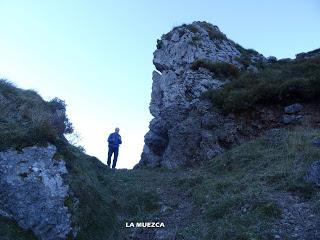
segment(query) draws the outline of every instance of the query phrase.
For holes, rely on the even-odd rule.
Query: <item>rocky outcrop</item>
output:
[[[311,58],[318,57],[320,56],[320,48],[316,49],[315,50],[304,53],[300,53],[296,55],[296,59],[300,60],[303,59],[307,59]]]
[[[301,122],[302,118],[303,120],[303,115],[298,114],[302,109],[303,111],[303,105],[300,104],[300,103],[296,103],[285,107],[284,110],[285,114],[283,116],[282,122],[285,124],[292,124]]]
[[[206,90],[218,88],[228,81],[228,77],[222,77],[210,69],[202,67],[194,68],[195,61],[203,61],[211,63],[225,63],[234,66],[239,69],[245,68],[256,71],[255,64],[260,61],[266,61],[263,56],[254,51],[247,51],[227,38],[217,27],[205,22],[194,22],[194,23],[177,27],[167,34],[163,35],[157,44],[157,49],[154,53],[153,62],[157,70],[153,72],[153,78],[150,111],[154,118],[150,123],[150,130],[145,136],[145,143],[139,164],[153,167],[160,166],[171,168],[209,159],[224,151],[229,146],[237,141],[239,127],[235,122],[233,117],[225,117],[208,102],[201,97]],[[243,65],[244,56],[249,64]]]
[[[8,217],[16,221],[23,229],[30,229],[41,239],[49,240],[66,239],[67,235],[72,232],[70,216],[67,206],[63,206],[68,195],[69,186],[63,181],[63,175],[68,173],[63,159],[53,159],[56,152],[56,147],[52,145],[45,147],[30,147],[24,148],[20,153],[12,149],[0,152],[0,215]]]

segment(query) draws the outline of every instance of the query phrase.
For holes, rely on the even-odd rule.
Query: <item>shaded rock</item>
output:
[[[285,124],[292,124],[300,122],[300,120],[304,117],[301,115],[283,115],[282,122]]]
[[[269,63],[273,63],[277,62],[277,58],[274,56],[269,56],[267,59],[268,64]]]
[[[320,186],[320,160],[316,160],[318,161],[313,162],[308,170],[308,171],[305,177],[305,180],[312,183],[317,184],[315,185]]]
[[[301,53],[296,55],[296,59],[307,59],[320,56],[320,48],[304,53]]]
[[[320,147],[320,139],[317,139],[313,141],[312,144],[318,147]]]
[[[303,107],[300,103],[296,103],[285,107],[284,109],[285,113],[290,114],[296,113],[300,112],[303,108]]]
[[[145,136],[145,142],[149,147],[152,151],[154,153],[157,155],[161,155],[164,151],[167,145],[167,139],[166,139],[151,131],[149,131]]]
[[[144,145],[142,154],[141,155],[141,159],[139,163],[139,164],[136,165],[135,168],[142,166],[153,167],[157,167],[161,166],[160,163],[162,158],[154,153],[148,146],[149,145]]]

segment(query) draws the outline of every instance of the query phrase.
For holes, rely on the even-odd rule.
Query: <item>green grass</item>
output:
[[[202,210],[202,224],[208,227],[206,236],[202,239],[271,239],[270,230],[282,216],[283,210],[274,199],[282,199],[282,194],[277,197],[277,193],[293,194],[310,203],[315,205],[315,210],[320,208],[315,204],[319,201],[318,188],[310,183],[305,182],[304,177],[311,163],[320,158],[320,149],[312,145],[312,140],[320,137],[320,130],[299,128],[294,130],[282,130],[278,135],[277,144],[273,143],[274,138],[265,136],[251,141],[234,148],[221,155],[216,157],[202,167],[193,170],[190,176],[180,176],[174,184],[182,192],[186,192],[197,208]],[[185,236],[191,236],[189,231],[184,231]]]
[[[224,34],[218,30],[215,29],[213,25],[204,21],[202,22],[200,22],[200,25],[207,31],[209,38],[213,41],[218,40],[222,41],[220,40],[228,40],[225,34]]]
[[[224,40],[228,40],[228,39],[225,34],[224,34],[218,30],[211,24],[204,21],[197,23],[203,28],[207,31],[209,38],[213,41],[220,40],[220,41]],[[191,24],[182,24],[182,25],[174,27],[173,28],[171,31],[164,35],[162,36],[166,39],[170,39],[172,36],[172,32],[178,30],[181,35],[181,37],[184,33],[184,31],[182,30],[186,29],[191,32],[195,34],[196,34],[199,32],[198,28],[194,26]]]
[[[3,240],[35,240],[37,239],[33,234],[31,231],[27,231],[20,228],[17,224],[17,223],[6,218],[0,216],[0,239]]]
[[[214,76],[215,77],[224,79],[231,78],[236,78],[238,77],[240,73],[238,69],[233,65],[228,63],[222,62],[212,62],[208,60],[202,59],[192,62],[191,69],[196,71],[197,70],[201,67],[209,70]]]
[[[220,89],[210,90],[204,93],[203,97],[209,99],[220,108],[227,112],[237,112],[251,110],[260,105],[281,104],[287,104],[293,102],[311,102],[319,100],[320,92],[320,57],[304,60],[298,60],[291,62],[280,62],[274,63],[256,73],[242,73],[240,77],[226,84]]]
[[[47,142],[53,142],[64,134],[72,133],[72,126],[66,115],[60,115],[60,118],[56,113],[57,110],[65,111],[66,105],[62,100],[56,98],[48,102],[44,101],[39,94],[32,90],[25,90],[18,88],[13,84],[4,79],[0,79],[0,110],[1,114],[0,119],[0,151],[12,147],[17,149],[38,144],[44,144]]]

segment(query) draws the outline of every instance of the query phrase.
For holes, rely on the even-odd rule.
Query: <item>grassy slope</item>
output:
[[[227,83],[221,89],[208,91],[203,96],[208,98],[215,104],[227,112],[238,112],[253,109],[259,105],[282,104],[287,104],[293,101],[308,102],[318,101],[320,94],[320,57],[313,57],[315,58],[289,61],[280,61],[267,65],[263,65],[258,73],[253,73],[243,72],[238,78]]]
[[[196,169],[180,169],[172,171],[163,169],[153,170],[142,169],[131,171],[124,170],[112,171],[106,168],[93,159],[77,159],[72,168],[78,168],[70,185],[79,190],[80,184],[85,192],[75,194],[82,204],[78,210],[82,227],[78,239],[106,239],[106,235],[113,239],[122,239],[130,233],[125,227],[125,221],[145,221],[158,219],[168,224],[168,229],[172,228],[171,223],[177,226],[176,233],[179,239],[190,239],[194,237],[201,239],[272,239],[271,229],[277,229],[278,222],[283,216],[284,207],[280,204],[284,196],[297,196],[300,201],[308,203],[311,209],[318,217],[317,202],[319,200],[318,189],[314,186],[305,182],[303,178],[312,161],[320,159],[320,149],[312,145],[313,140],[320,137],[320,131],[302,128],[294,130],[282,130],[270,136],[260,138],[237,147],[214,159],[203,166]],[[190,202],[195,211],[190,211],[184,220],[180,215],[174,221],[169,223],[170,219],[186,202]],[[160,210],[164,204],[171,210],[167,213]],[[287,238],[290,239],[289,231]]]
[[[184,226],[178,228],[176,232],[180,239],[189,239],[193,236],[199,239],[268,239],[271,230],[277,223],[277,219],[281,218],[283,210],[276,201],[278,193],[286,192],[294,194],[300,197],[302,201],[309,202],[311,206],[315,205],[315,214],[320,207],[315,204],[319,198],[317,189],[303,180],[307,168],[313,160],[320,159],[320,150],[311,144],[313,139],[320,136],[320,132],[316,130],[303,129],[292,131],[285,131],[278,135],[278,144],[273,144],[265,137],[243,144],[214,159],[209,163],[197,169],[181,169],[173,171],[159,169],[155,170],[149,170],[143,169],[131,171],[123,170],[111,171],[94,158],[88,157],[69,145],[69,151],[73,152],[74,156],[60,150],[68,158],[67,163],[69,171],[68,180],[75,195],[80,201],[79,206],[76,210],[75,222],[82,227],[76,239],[122,239],[130,233],[125,227],[125,221],[145,221],[158,219],[167,223],[170,216],[186,202],[191,202],[193,207],[199,210],[200,214],[195,215],[191,212]],[[15,225],[5,224],[10,234],[14,234],[15,238],[28,239],[32,238],[21,238],[21,234],[26,234],[17,230]],[[164,213],[160,211],[163,203],[173,210]],[[182,219],[177,218],[174,222],[169,223],[178,225]],[[72,204],[66,202],[67,206],[72,208]],[[162,195],[158,193],[157,189],[161,189]],[[178,193],[176,197],[171,194]]]
[[[293,131],[282,131],[276,138],[278,142],[271,143],[275,140],[275,136],[260,138],[237,147],[226,153],[214,159],[206,169],[205,180],[201,185],[195,189],[193,196],[196,202],[205,207],[204,214],[206,220],[210,225],[208,233],[208,238],[227,239],[271,239],[270,232],[278,223],[275,219],[281,218],[283,209],[279,205],[277,198],[278,194],[282,192],[290,193],[299,196],[302,201],[309,201],[314,204],[319,198],[318,193],[318,189],[312,185],[305,182],[303,178],[311,162],[320,158],[320,149],[313,146],[311,142],[315,138],[320,136],[320,131],[309,129],[301,129]]]

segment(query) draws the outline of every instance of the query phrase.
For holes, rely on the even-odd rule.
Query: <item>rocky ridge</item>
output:
[[[232,116],[224,116],[218,111],[208,111],[215,106],[200,97],[206,90],[219,88],[229,79],[200,66],[196,70],[193,64],[198,61],[206,61],[212,63],[220,63],[234,66],[239,70],[244,69],[257,71],[257,64],[268,61],[262,55],[252,50],[247,50],[227,38],[217,27],[205,22],[193,22],[192,24],[176,27],[171,31],[161,37],[157,44],[157,49],[154,53],[153,62],[157,70],[153,72],[153,81],[150,108],[153,118],[149,126],[150,130],[145,136],[145,143],[139,166],[144,165],[154,167],[159,166],[174,168],[209,159],[225,151],[226,147],[231,145],[241,139],[239,125]],[[247,60],[245,64],[243,59]]]

